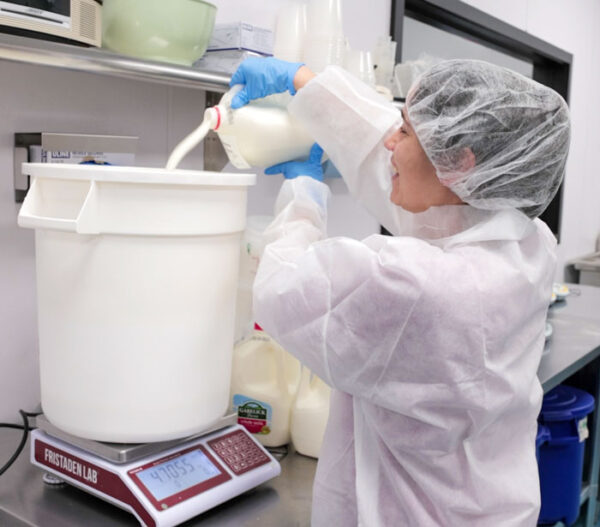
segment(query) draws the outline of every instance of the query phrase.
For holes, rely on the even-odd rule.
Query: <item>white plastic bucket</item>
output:
[[[246,218],[247,187],[255,182],[254,174],[231,174],[132,167],[116,167],[52,164],[23,164],[23,173],[32,176],[32,184],[19,215],[19,226],[35,229],[42,409],[51,423],[65,431],[81,437],[114,442],[144,442],[161,441],[197,433],[220,417],[228,410],[240,241]]]

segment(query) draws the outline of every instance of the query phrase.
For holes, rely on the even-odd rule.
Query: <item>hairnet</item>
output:
[[[545,209],[556,193],[562,180],[569,146],[570,128],[568,107],[562,97],[551,89],[512,71],[483,61],[465,60],[451,60],[437,64],[418,78],[408,95],[406,103],[408,118],[425,152],[435,167],[440,181],[465,202],[477,208],[493,210],[511,208],[518,208],[530,217],[536,217]]]

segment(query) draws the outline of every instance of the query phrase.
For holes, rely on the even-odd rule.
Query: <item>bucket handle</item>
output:
[[[67,232],[75,232],[79,234],[99,234],[96,210],[96,204],[97,186],[95,181],[91,180],[86,196],[78,213],[76,219],[56,218],[34,214],[32,210],[40,199],[40,192],[37,177],[33,181],[18,215],[18,225],[25,228],[57,230]]]

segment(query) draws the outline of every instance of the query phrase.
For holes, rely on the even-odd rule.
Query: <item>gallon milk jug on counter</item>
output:
[[[290,418],[292,406],[300,378],[300,362],[287,352],[256,324],[255,330],[249,337],[236,345],[234,352],[231,387],[233,409],[238,416],[238,422],[254,435],[264,446],[273,447],[285,445],[290,442]]]
[[[291,440],[298,453],[318,459],[329,414],[330,398],[331,389],[327,384],[314,374],[305,366],[303,366],[299,388],[292,408],[291,423]]]
[[[273,216],[257,215],[246,217],[246,228],[243,232],[240,249],[240,268],[236,307],[235,343],[252,333],[255,318],[252,311],[253,291],[253,286],[266,241],[264,235],[265,230],[273,220]]]
[[[295,159],[307,159],[314,141],[305,130],[287,111],[287,105],[291,98],[289,94],[277,94],[254,100],[239,109],[231,109],[231,99],[243,86],[237,85],[225,94],[218,105],[205,109],[204,120],[198,128],[179,143],[169,158],[167,165],[167,169],[175,169],[183,158],[204,138],[211,129],[215,130],[232,164],[239,169],[247,169],[251,167],[264,168]]]

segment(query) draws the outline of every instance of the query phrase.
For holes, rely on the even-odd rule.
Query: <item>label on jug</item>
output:
[[[589,436],[589,430],[587,424],[587,416],[578,421],[578,430],[579,442],[582,442],[586,440]]]
[[[238,424],[242,425],[251,433],[265,435],[271,433],[272,407],[268,404],[263,402],[240,394],[233,395],[233,404],[235,413],[238,415]]]

